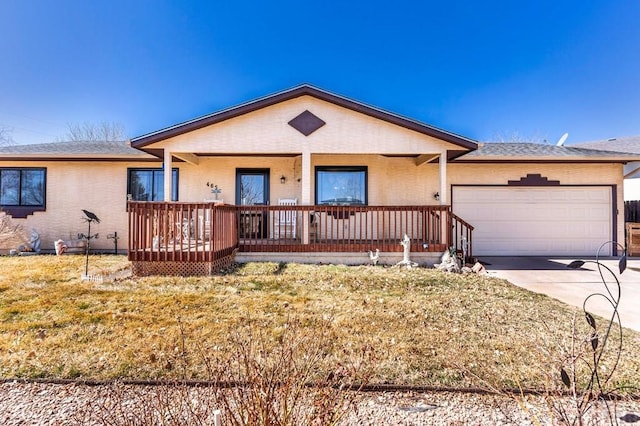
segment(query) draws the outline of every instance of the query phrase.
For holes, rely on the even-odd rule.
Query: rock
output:
[[[476,262],[472,268],[472,272],[476,273],[477,274],[486,274],[487,272],[484,266],[480,262]]]

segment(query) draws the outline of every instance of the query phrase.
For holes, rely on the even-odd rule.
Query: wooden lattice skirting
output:
[[[150,276],[154,275],[167,276],[205,276],[214,274],[230,267],[234,263],[235,253],[212,262],[187,262],[165,261],[132,261],[132,272],[134,276]]]

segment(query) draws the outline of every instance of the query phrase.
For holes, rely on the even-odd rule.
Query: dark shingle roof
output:
[[[134,159],[148,159],[155,158],[148,154],[131,147],[128,141],[69,141],[67,142],[57,142],[34,144],[12,145],[0,147],[0,158],[5,157],[19,156],[32,157],[38,156],[43,157],[65,157],[96,158],[115,158],[130,157]]]
[[[472,160],[511,159],[539,159],[560,161],[567,160],[581,160],[585,161],[597,159],[605,160],[624,159],[630,161],[634,159],[640,161],[640,156],[626,152],[616,152],[575,147],[573,146],[559,146],[546,144],[526,143],[481,143],[476,151],[469,152],[458,159],[458,161]]]

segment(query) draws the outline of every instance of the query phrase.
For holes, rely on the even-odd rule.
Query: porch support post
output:
[[[164,159],[163,163],[164,177],[164,202],[171,202],[172,188],[172,156],[170,151],[166,147],[164,150]]]
[[[311,189],[310,185],[311,181],[311,162],[310,158],[311,156],[309,150],[305,150],[302,152],[301,169],[301,205],[311,205]]]
[[[439,154],[439,176],[440,186],[439,193],[440,205],[448,205],[447,188],[447,152],[445,151]],[[451,230],[450,225],[450,208],[448,212],[441,212],[441,232],[441,243],[444,243],[447,250],[451,242],[450,239]]]
[[[308,149],[302,151],[301,170],[301,205],[311,205],[311,155]],[[301,240],[302,244],[309,244],[310,224],[310,218],[305,217],[302,221],[302,227],[301,231],[302,233]]]
[[[439,194],[440,204],[444,205],[448,204],[447,178],[447,151],[441,153],[439,157],[439,175],[440,185]]]

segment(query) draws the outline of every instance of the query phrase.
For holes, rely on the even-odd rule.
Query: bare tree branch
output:
[[[511,131],[509,132],[498,132],[495,134],[490,142],[507,143],[532,143],[545,144],[549,143],[546,136],[535,133],[528,136],[524,135],[517,131]]]
[[[9,127],[2,125],[0,125],[0,147],[2,146],[6,146],[15,144],[15,141],[13,139],[12,135],[13,129]]]
[[[103,121],[99,123],[91,123],[87,122],[81,123],[68,123],[68,133],[62,138],[58,138],[58,141],[94,142],[103,141],[121,141],[126,139],[124,132],[124,128],[120,123]]]

